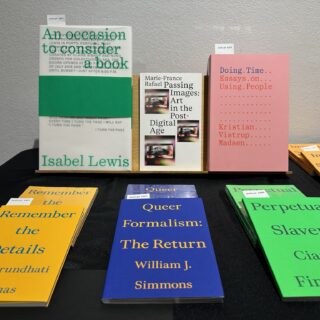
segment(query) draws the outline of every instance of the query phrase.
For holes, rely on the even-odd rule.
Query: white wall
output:
[[[46,14],[67,14],[67,24],[104,25],[133,25],[133,41],[134,73],[145,72],[206,72],[208,54],[213,53],[214,43],[234,42],[237,53],[290,53],[290,142],[320,141],[319,121],[320,117],[320,1],[292,0],[229,1],[225,0],[187,1],[180,0],[170,1],[94,0],[90,1],[60,0],[0,0],[0,142],[0,164],[24,149],[32,148],[38,136],[38,121],[37,117],[38,99],[38,25],[46,23]]]

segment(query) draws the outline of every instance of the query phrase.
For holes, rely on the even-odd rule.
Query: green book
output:
[[[297,188],[293,185],[226,185],[226,192],[229,199],[234,208],[241,223],[244,228],[246,233],[254,247],[257,247],[258,243],[258,239],[247,212],[243,204],[242,200],[245,198],[279,198],[284,196],[287,197],[305,197],[303,193]]]
[[[306,197],[294,198],[285,196],[281,198],[255,199],[244,199],[243,201],[259,239],[262,248],[272,272],[283,300],[320,300],[320,197],[310,198]]]

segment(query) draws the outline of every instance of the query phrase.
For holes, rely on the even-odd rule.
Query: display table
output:
[[[306,175],[295,163],[289,162],[293,175],[261,174],[252,174],[160,175],[145,174],[141,175],[119,174],[39,174],[34,172],[38,167],[38,149],[23,151],[0,167],[1,204],[6,204],[10,197],[18,197],[28,185],[78,187],[99,187],[99,192],[75,246],[70,251],[49,307],[45,308],[0,308],[0,319],[46,319],[78,319],[94,320],[101,319],[246,319],[320,319],[320,302],[281,302],[270,272],[261,252],[253,249],[232,207],[226,198],[224,188],[226,184],[295,184],[306,196],[320,196],[320,178]],[[127,305],[103,305],[100,301],[115,229],[120,201],[124,196],[127,184],[195,184],[199,196],[203,199],[225,293],[225,300],[223,304]]]

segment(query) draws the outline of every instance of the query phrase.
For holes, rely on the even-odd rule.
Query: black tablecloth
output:
[[[295,184],[306,196],[320,196],[320,179],[306,175],[295,163],[289,163],[293,175],[275,174],[257,174],[177,175],[145,174],[141,175],[119,174],[40,174],[34,173],[38,166],[38,149],[23,151],[0,167],[0,203],[4,204],[12,197],[18,197],[28,185],[51,186],[77,186],[86,187],[95,186],[99,188],[99,192],[75,246],[71,249],[50,304],[49,308],[0,308],[0,319],[64,319],[178,319],[320,319],[320,302],[281,302],[280,298],[267,265],[260,251],[253,249],[232,208],[226,197],[224,190],[226,184]],[[103,305],[100,301],[115,229],[120,201],[124,196],[127,187],[129,183],[158,184],[195,184],[199,196],[203,199],[225,293],[225,300],[223,304],[131,305]]]

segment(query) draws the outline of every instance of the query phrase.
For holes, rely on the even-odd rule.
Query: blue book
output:
[[[214,251],[202,201],[200,198],[183,199],[156,199],[122,200],[111,254],[102,299],[103,303],[145,303],[190,302],[222,302],[224,295]]]
[[[197,198],[198,196],[194,185],[168,185],[162,184],[164,185],[158,184],[128,184],[125,199],[137,199],[170,198]]]

